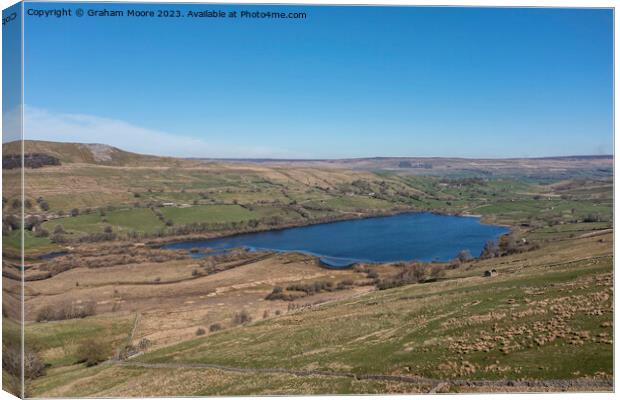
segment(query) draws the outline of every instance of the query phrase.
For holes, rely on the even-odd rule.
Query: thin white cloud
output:
[[[17,106],[4,112],[3,111],[2,126],[2,141],[3,143],[15,141],[21,139],[21,105]]]
[[[252,147],[213,143],[198,138],[144,128],[125,121],[85,114],[54,113],[44,109],[26,106],[24,118],[24,138],[30,140],[39,140],[65,142],[94,143],[101,143],[117,147],[121,149],[138,153],[182,157],[258,158],[277,157],[292,157],[287,150],[262,147]]]

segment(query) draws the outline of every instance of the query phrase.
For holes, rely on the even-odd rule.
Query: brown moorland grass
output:
[[[608,377],[611,372],[610,354],[611,234],[551,242],[533,252],[467,263],[455,270],[449,270],[445,279],[435,283],[416,284],[394,289],[368,293],[368,286],[310,296],[297,309],[288,307],[289,302],[272,302],[262,300],[276,285],[331,280],[358,279],[365,273],[352,271],[336,271],[319,268],[306,256],[290,254],[276,255],[258,262],[171,286],[172,290],[160,292],[157,285],[141,294],[137,286],[130,286],[127,300],[134,308],[111,312],[110,317],[125,315],[130,318],[137,309],[142,314],[133,341],[147,338],[155,344],[139,360],[147,362],[198,363],[203,362],[242,367],[309,369],[429,376],[450,379],[547,378]],[[135,377],[144,393],[181,393],[183,380],[170,378],[165,386],[153,385],[162,369],[106,366],[83,370],[54,368],[33,384],[33,390],[46,396],[115,393],[126,395],[133,393],[122,374]],[[228,373],[208,370],[192,371],[175,368],[175,376],[217,376],[221,380],[217,390],[198,387],[187,392],[233,394],[256,393],[352,393],[377,390],[413,392],[432,388],[401,383],[369,382],[353,387],[349,378],[297,377],[281,374],[250,374],[248,391],[226,385]],[[253,323],[232,328],[231,317],[240,310],[247,310],[253,316]],[[97,270],[86,270],[82,278],[88,296],[97,296],[97,289],[88,287],[89,279],[102,280]],[[196,339],[196,329],[222,323],[224,329]],[[497,277],[485,278],[482,272],[492,267],[499,271]],[[547,360],[548,367],[537,370],[541,358]],[[190,272],[179,264],[172,273]],[[113,374],[102,388],[100,378]],[[462,387],[452,385],[444,390],[461,391]],[[389,267],[373,267],[382,275]],[[270,313],[267,319],[262,318],[268,304]],[[78,377],[84,385],[76,385],[72,380]],[[248,276],[269,278],[248,281]],[[507,391],[495,386],[487,390]],[[581,368],[572,360],[579,357]],[[61,279],[69,271],[52,278]],[[276,385],[288,388],[281,392]]]
[[[568,160],[481,161],[477,167],[513,178],[419,177],[392,168],[389,160],[358,160],[355,171],[343,168],[346,164],[269,164],[164,160],[60,144],[49,151],[67,152],[62,165],[26,171],[28,212],[50,221],[43,224],[52,227],[62,220],[76,231],[67,235],[67,242],[51,246],[49,238],[42,237],[29,243],[26,294],[27,337],[39,342],[42,358],[50,365],[43,376],[29,383],[29,391],[41,396],[139,394],[233,394],[417,392],[438,389],[402,383],[358,381],[349,377],[301,377],[288,374],[244,371],[244,385],[229,384],[240,376],[230,371],[184,369],[183,363],[210,363],[247,368],[282,368],[429,377],[444,380],[465,379],[608,379],[611,373],[612,231],[612,181],[605,176],[606,160],[579,159],[564,173],[590,176],[549,184],[519,178],[519,171],[531,171],[532,165],[567,166]],[[482,260],[465,261],[445,270],[445,276],[378,292],[372,283],[388,279],[411,267],[408,263],[365,266],[348,270],[330,270],[319,267],[313,258],[297,254],[236,254],[232,258],[192,259],[188,253],[152,249],[145,246],[176,238],[237,233],[249,229],[265,229],[364,216],[404,209],[429,210],[446,213],[484,214],[483,220],[512,226],[519,253]],[[88,368],[76,363],[77,340],[103,334],[110,355],[131,344],[145,353],[135,357],[147,366],[101,365]],[[41,308],[92,302],[96,316],[52,322],[33,322]],[[222,214],[207,216],[240,223],[203,227],[203,231],[171,231],[183,227],[157,217],[164,214],[183,223],[201,219],[212,209]],[[4,294],[17,294],[19,270],[4,262]],[[111,242],[83,242],[81,234],[100,235],[106,228],[123,237]],[[264,300],[278,286],[303,295],[297,299]],[[70,254],[46,261],[33,257],[48,248],[66,249]],[[145,217],[154,220],[149,234],[164,235],[160,238],[136,235]],[[12,212],[17,193],[7,192],[4,212]],[[436,171],[453,162],[464,168],[471,167],[466,160],[442,160]],[[17,182],[18,170],[4,171],[5,182]],[[246,314],[252,321],[235,326],[235,315]],[[81,217],[61,217],[74,207]],[[462,386],[449,384],[441,390],[467,390]],[[261,221],[239,220],[234,214],[255,218]],[[497,276],[483,277],[487,270],[497,270]],[[382,173],[362,171],[376,165]],[[510,390],[491,385],[489,390]]]

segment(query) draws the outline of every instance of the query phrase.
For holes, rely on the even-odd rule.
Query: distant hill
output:
[[[234,168],[240,164],[262,168],[281,167],[333,169],[344,169],[371,172],[390,172],[402,175],[430,175],[444,177],[479,177],[486,178],[499,177],[524,178],[539,181],[557,180],[575,178],[608,178],[613,176],[613,155],[584,155],[557,157],[490,159],[478,159],[447,157],[383,157],[323,160],[319,159],[257,159],[177,158],[138,154],[122,150],[115,147],[103,144],[70,143],[28,140],[24,142],[26,155],[31,157],[36,168],[55,164],[44,161],[48,159],[59,159],[61,164],[74,163],[108,166],[137,167],[184,167],[202,165],[215,162],[221,167],[228,166]],[[19,142],[3,143],[3,162],[7,167],[19,161],[20,147]]]
[[[425,175],[455,177],[503,177],[524,178],[544,181],[582,177],[605,178],[613,176],[613,155],[577,155],[571,156],[527,158],[483,159],[446,157],[384,157],[320,160],[307,159],[303,160],[253,159],[217,159],[217,161],[232,163],[251,163],[269,166],[339,168],[377,172],[392,172],[404,175]]]
[[[165,166],[182,164],[184,160],[167,157],[144,155],[125,151],[112,146],[101,144],[68,143],[58,142],[26,140],[24,143],[24,154],[28,154],[46,155],[54,158],[60,160],[61,164],[70,163],[79,163],[103,165],[116,166],[147,166],[160,165]],[[15,141],[3,144],[3,160],[14,157],[20,154],[21,150],[20,142]]]

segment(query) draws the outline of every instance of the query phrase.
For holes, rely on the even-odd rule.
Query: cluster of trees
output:
[[[604,221],[604,220],[599,213],[589,213],[583,218],[583,222],[589,223],[596,222],[600,222]]]
[[[3,225],[3,233],[6,234],[13,230],[18,229],[20,229],[21,223],[21,221],[19,217],[13,214],[6,214],[6,212],[2,219]]]
[[[67,242],[67,240],[65,236],[66,232],[63,227],[62,225],[56,225],[51,236],[50,235],[50,240],[55,243],[61,244]]]
[[[538,249],[539,245],[536,243],[531,243],[523,238],[520,237],[518,233],[513,232],[500,238],[499,243],[491,240],[487,241],[480,255],[480,259],[485,259],[504,256],[514,254],[521,253]]]
[[[80,303],[70,301],[66,301],[57,305],[47,305],[40,309],[37,315],[36,320],[37,322],[62,320],[84,318],[88,316],[95,315],[96,307],[96,303],[93,301],[87,301]]]
[[[169,250],[146,248],[138,248],[120,245],[111,245],[93,252],[94,253],[70,254],[48,260],[40,265],[40,269],[56,274],[78,267],[95,268],[99,268],[136,263],[145,263],[147,262],[158,263],[186,258],[186,256],[178,252]]]
[[[440,180],[440,183],[443,183],[452,187],[459,187],[482,186],[487,186],[487,181],[482,178],[478,177],[470,177],[468,178],[463,178],[453,179],[445,178]]]
[[[41,210],[45,211],[49,211],[50,208],[48,202],[42,197],[38,197],[36,201],[37,201],[37,203],[41,209]]]
[[[292,291],[303,292],[307,295],[311,295],[322,292],[327,291],[332,291],[336,288],[333,282],[325,281],[318,281],[313,283],[303,284],[294,284],[287,287],[287,291]]]
[[[79,344],[76,350],[75,355],[78,363],[84,363],[88,367],[94,366],[108,359],[109,355],[109,350],[107,346],[102,342],[98,340],[92,339],[88,339]]]
[[[335,284],[334,282],[326,281],[320,281],[304,284],[299,283],[290,285],[286,287],[286,291],[280,286],[274,287],[271,293],[266,296],[266,300],[278,300],[291,301],[308,296],[323,292],[330,292],[348,289],[355,285],[355,282],[351,279],[345,279]]]
[[[35,232],[35,236],[48,236],[48,232],[40,228],[40,224],[44,221],[39,216],[33,215],[29,215],[24,220],[24,228]],[[7,233],[16,229],[20,229],[21,221],[18,215],[5,212],[3,218],[3,232]],[[42,211],[49,211],[49,205],[43,197],[38,197],[36,201]],[[21,206],[21,200],[16,198],[12,200],[11,205],[12,208],[18,210]],[[33,206],[32,202],[27,198],[24,202],[24,207],[28,209],[32,208]],[[7,204],[8,200],[3,196],[3,204]]]
[[[223,329],[222,325],[219,323],[214,323],[209,326],[209,332],[211,332],[211,333],[219,331]]]
[[[450,262],[449,267],[449,268],[454,269],[458,268],[464,263],[472,261],[474,259],[469,250],[461,250],[455,258]]]
[[[445,267],[441,265],[432,265],[414,262],[402,266],[400,271],[395,276],[388,278],[379,280],[376,284],[376,287],[381,290],[402,286],[415,283],[422,283],[430,281],[434,281],[444,276],[445,276]]]
[[[40,355],[41,349],[36,342],[26,339],[22,353],[22,343],[19,329],[8,329],[8,323],[3,326],[2,339],[2,357],[3,389],[8,391],[18,396],[21,394],[21,387],[22,365],[23,367],[23,376],[25,380],[30,380],[44,375],[45,365]],[[3,308],[3,317],[7,316]]]
[[[216,273],[222,272],[236,267],[236,264],[230,264],[230,261],[234,261],[242,257],[246,254],[240,254],[240,252],[232,251],[234,252],[228,252],[221,254],[207,257],[201,260],[200,264],[204,271],[208,275],[212,275]]]
[[[242,325],[248,323],[252,321],[252,318],[249,313],[245,310],[240,310],[242,311],[237,312],[233,315],[232,320],[233,325]]]
[[[277,300],[292,301],[301,297],[303,297],[298,294],[285,293],[283,288],[279,286],[275,286],[277,287],[274,287],[271,293],[267,295],[265,299],[268,300]]]
[[[43,375],[45,370],[45,364],[39,355],[40,349],[29,342],[25,344],[24,352],[22,353],[19,340],[8,340],[4,337],[2,345],[2,370],[18,380],[22,373],[22,359],[23,361],[23,371],[25,380],[30,380]],[[20,382],[16,382],[16,387],[12,388],[18,395],[20,392]]]
[[[76,240],[79,242],[93,242],[112,241],[117,239],[117,234],[113,232],[112,227],[110,226],[106,226],[103,232],[99,232],[87,234],[83,236],[81,236]]]
[[[374,191],[369,181],[359,179],[352,182],[351,181],[351,186],[356,189],[355,192],[360,193],[367,193],[372,192]]]
[[[56,225],[53,232],[51,236],[49,236],[51,241],[58,244],[64,244],[68,243],[72,241],[76,241],[80,243],[97,242],[108,241],[112,241],[117,239],[117,235],[109,225],[105,227],[103,232],[98,232],[86,234],[75,239],[70,239],[67,235],[67,233],[61,225]]]

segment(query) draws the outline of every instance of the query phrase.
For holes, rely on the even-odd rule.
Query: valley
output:
[[[608,157],[512,160],[406,160],[371,162],[364,160],[327,161],[221,160],[179,159],[132,154],[109,146],[26,141],[26,152],[57,158],[61,164],[24,169],[25,325],[27,350],[38,367],[27,378],[28,393],[44,397],[360,393],[410,393],[440,391],[612,390],[613,296],[613,180]],[[427,211],[441,215],[479,216],[482,223],[504,226],[511,231],[478,254],[455,251],[450,259],[432,262],[409,259],[388,262],[360,262],[346,269],[326,268],[316,256],[292,251],[248,250],[241,246],[220,254],[207,247],[171,249],[162,244],[276,230]],[[20,169],[4,169],[3,306],[5,343],[15,343],[19,317],[15,303],[19,295],[19,251]],[[6,156],[16,149],[10,142],[2,147]],[[5,382],[11,382],[10,370],[4,369]]]

